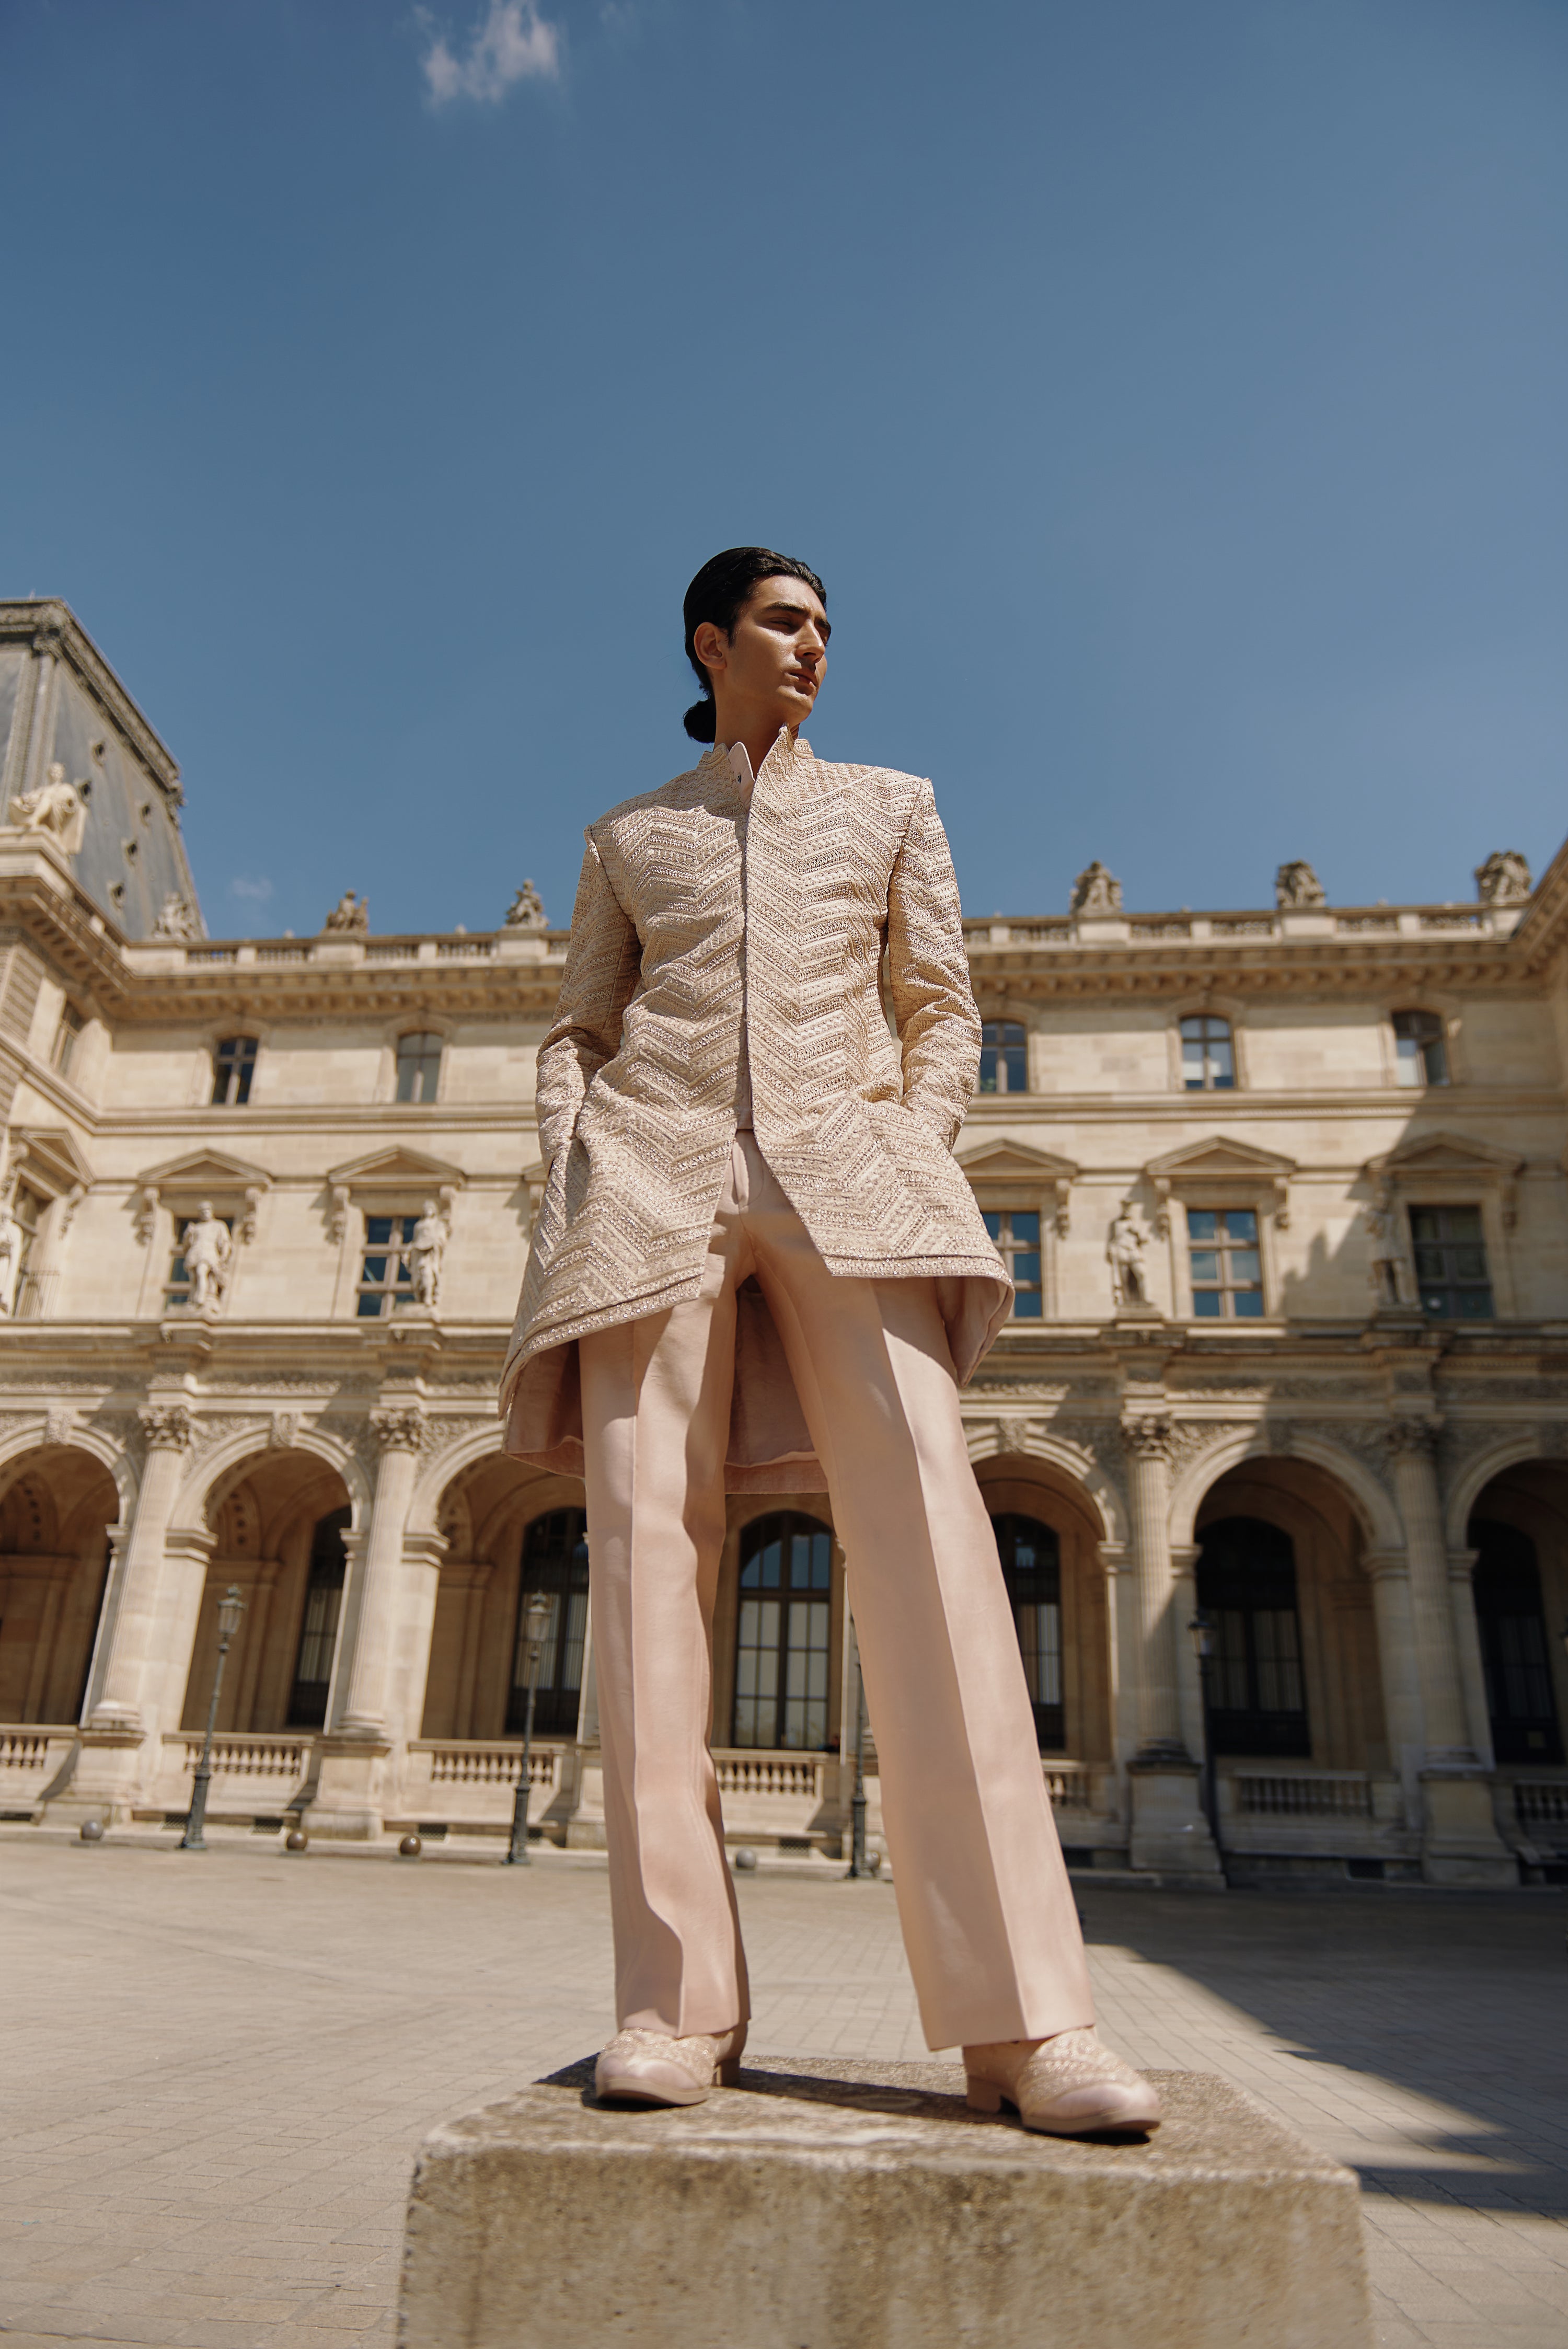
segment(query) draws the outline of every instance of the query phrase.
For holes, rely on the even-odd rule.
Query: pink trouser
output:
[[[1083,1947],[1040,1765],[1030,1702],[993,1532],[969,1463],[946,1337],[929,1279],[866,1280],[831,1276],[748,1132],[738,1136],[698,1299],[580,1340],[592,1600],[620,2023],[679,2034],[721,2032],[749,2015],[745,1964],[709,1744],[712,1620],[726,1523],[725,1463],[733,1379],[738,1286],[755,1273],[775,1320],[828,1486],[842,1547],[880,1769],[883,1816],[906,1950],[931,2046],[1043,2037],[1094,2021]]]

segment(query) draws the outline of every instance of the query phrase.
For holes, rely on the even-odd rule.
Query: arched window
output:
[[[523,1630],[527,1599],[537,1591],[545,1594],[551,1602],[546,1635],[541,1650],[534,1724],[537,1733],[547,1735],[574,1735],[578,1722],[587,1619],[589,1566],[585,1513],[580,1509],[561,1509],[536,1517],[528,1527],[522,1551],[511,1682],[506,1717],[506,1733],[521,1734],[525,1727],[529,1654]]]
[[[288,1727],[322,1728],[325,1721],[339,1625],[346,1571],[345,1532],[351,1521],[352,1511],[345,1506],[319,1519],[313,1536],[299,1646],[286,1722]]]
[[[1205,1526],[1196,1572],[1198,1602],[1212,1621],[1213,1646],[1207,1670],[1208,1731],[1212,1753],[1253,1757],[1310,1756],[1311,1744],[1305,1707],[1294,1548],[1288,1535],[1265,1521],[1236,1516]]]
[[[401,1036],[397,1041],[396,1100],[400,1103],[431,1103],[437,1097],[442,1053],[442,1038],[434,1032],[415,1032]]]
[[[1449,1076],[1442,1022],[1438,1015],[1426,1010],[1405,1010],[1392,1015],[1396,1044],[1396,1078],[1399,1087],[1414,1088],[1447,1085]]]
[[[1188,1091],[1227,1090],[1234,1088],[1234,1066],[1232,1033],[1229,1020],[1205,1013],[1186,1018],[1180,1021],[1183,1088]]]
[[[1006,1019],[983,1022],[979,1085],[981,1093],[1022,1093],[1028,1090],[1026,1032],[1022,1023]]]
[[[1054,1529],[1029,1516],[1004,1512],[991,1517],[1013,1611],[1041,1751],[1060,1749],[1065,1737],[1062,1682],[1059,1543]]]
[[[1563,1749],[1553,1696],[1539,1571],[1534,1545],[1524,1533],[1500,1522],[1474,1518],[1468,1531],[1470,1546],[1479,1551],[1473,1586],[1493,1744],[1497,1761],[1502,1764],[1560,1764]]]
[[[741,1545],[732,1743],[738,1747],[822,1751],[827,1747],[832,1536],[824,1525],[802,1514],[783,1511],[756,1520],[744,1530]]]

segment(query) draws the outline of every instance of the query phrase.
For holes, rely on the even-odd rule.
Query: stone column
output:
[[[1470,1548],[1449,1553],[1449,1583],[1460,1679],[1463,1689],[1470,1744],[1484,1768],[1491,1770],[1496,1766],[1473,1587],[1473,1571],[1480,1553]]]
[[[1172,1431],[1168,1417],[1148,1416],[1127,1421],[1122,1429],[1131,1460],[1131,1526],[1137,1606],[1137,1654],[1131,1659],[1138,1690],[1139,1750],[1129,1767],[1131,1816],[1130,1856],[1132,1868],[1217,1883],[1222,1880],[1213,1839],[1201,1806],[1200,1771],[1183,1739],[1176,1649],[1175,1578],[1169,1536],[1169,1474]]]
[[[1455,1624],[1436,1462],[1438,1425],[1433,1420],[1396,1420],[1387,1434],[1396,1496],[1405,1528],[1415,1658],[1424,1719],[1422,1870],[1429,1882],[1502,1885],[1517,1881],[1517,1869],[1497,1833],[1489,1779],[1470,1743]]]
[[[1425,1758],[1425,1735],[1420,1688],[1417,1671],[1409,1581],[1405,1553],[1393,1551],[1367,1554],[1364,1563],[1371,1584],[1377,1635],[1379,1677],[1390,1762],[1404,1791],[1407,1824],[1418,1828],[1421,1820],[1420,1773]]]
[[[93,1816],[110,1825],[129,1822],[139,1797],[146,1798],[161,1759],[154,1698],[168,1671],[164,1568],[168,1529],[192,1433],[191,1415],[183,1402],[160,1402],[144,1406],[138,1414],[147,1442],[147,1454],[135,1510],[104,1602],[100,1652],[94,1663],[95,1695],[81,1730],[77,1763],[68,1786],[46,1806],[50,1820],[69,1822]]]
[[[394,1746],[388,1722],[393,1657],[401,1591],[404,1536],[427,1424],[418,1408],[402,1403],[370,1413],[380,1456],[368,1530],[358,1561],[357,1589],[347,1592],[344,1636],[352,1643],[342,1675],[345,1693],[332,1725],[319,1741],[320,1772],[308,1812],[312,1835],[375,1841],[382,1834],[384,1797],[389,1789],[388,1758]]]

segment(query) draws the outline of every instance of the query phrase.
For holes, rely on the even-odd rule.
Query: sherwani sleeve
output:
[[[572,1134],[592,1077],[619,1050],[624,1013],[641,971],[637,933],[615,895],[590,833],[575,902],[556,1017],[539,1050],[535,1105],[541,1152],[550,1164]]]
[[[890,877],[888,905],[888,944],[893,1013],[903,1057],[903,1103],[931,1123],[951,1149],[971,1102],[978,1071],[982,1028],[971,988],[956,878],[930,782],[921,781],[909,825]]]

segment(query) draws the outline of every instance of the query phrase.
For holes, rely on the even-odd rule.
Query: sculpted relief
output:
[[[47,767],[46,781],[35,791],[11,799],[9,811],[11,823],[20,829],[46,833],[68,856],[79,854],[85,838],[88,807],[77,785],[67,780],[64,765],[57,760]]]

